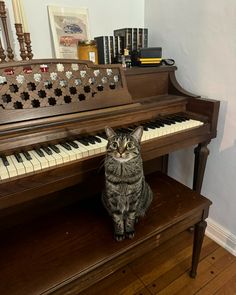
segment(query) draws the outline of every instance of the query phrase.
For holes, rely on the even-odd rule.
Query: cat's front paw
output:
[[[116,240],[117,241],[121,241],[125,239],[125,235],[123,234],[115,234],[114,236]]]
[[[129,231],[131,232],[126,232],[126,237],[130,239],[132,239],[134,236],[135,232],[133,231]]]

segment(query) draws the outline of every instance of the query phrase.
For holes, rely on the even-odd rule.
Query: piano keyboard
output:
[[[40,170],[76,160],[103,153],[106,151],[107,140],[105,133],[99,133],[96,135],[91,135],[86,137],[82,137],[54,145],[43,146],[29,151],[24,151],[7,156],[3,155],[0,155],[0,181]],[[142,142],[170,134],[185,130],[202,125],[203,125],[203,122],[186,118],[187,117],[176,115],[157,119],[149,122],[141,123],[144,129],[142,138]],[[136,127],[140,125],[140,124],[135,124],[128,127],[114,129],[118,132],[130,132]]]

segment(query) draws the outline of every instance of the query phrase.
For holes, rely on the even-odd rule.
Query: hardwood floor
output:
[[[205,237],[196,279],[190,279],[188,272],[191,263],[192,245],[192,233],[186,231],[152,251],[131,263],[124,268],[112,274],[108,277],[79,294],[82,295],[113,295],[117,294],[138,295],[158,294],[165,295],[171,295],[175,294],[188,295],[194,294],[203,295],[236,295],[236,258],[228,252],[207,237]]]

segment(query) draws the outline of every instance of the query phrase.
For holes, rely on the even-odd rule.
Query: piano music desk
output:
[[[154,173],[146,177],[154,192],[154,200],[146,216],[136,226],[136,233],[133,239],[120,242],[114,241],[111,219],[107,215],[101,204],[100,197],[82,201],[61,209],[46,217],[42,217],[32,223],[7,230],[1,234],[0,253],[1,258],[0,277],[1,275],[0,294],[16,295],[45,294],[76,294],[100,280],[147,252],[158,246],[175,235],[195,225],[195,231],[192,264],[190,272],[190,277],[195,277],[206,224],[205,220],[208,215],[208,210],[211,203],[209,200],[167,176],[160,173]]]

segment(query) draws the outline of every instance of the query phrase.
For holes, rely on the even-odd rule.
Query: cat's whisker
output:
[[[104,166],[105,162],[105,158],[104,158],[100,161],[99,166],[97,170],[99,173],[101,170]]]

